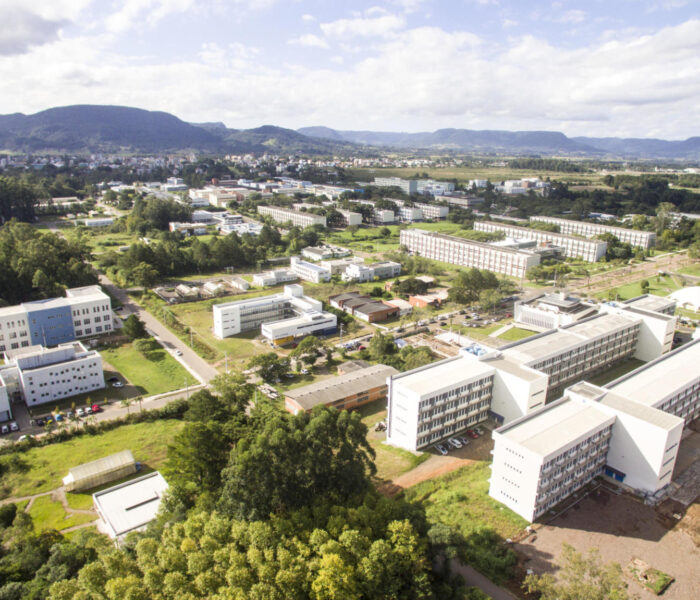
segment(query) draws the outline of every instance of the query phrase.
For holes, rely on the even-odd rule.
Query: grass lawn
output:
[[[9,473],[4,476],[0,490],[3,497],[19,497],[49,491],[59,487],[69,468],[127,449],[132,451],[136,460],[151,468],[156,468],[165,460],[168,444],[183,425],[179,420],[160,420],[122,426],[111,431],[92,436],[88,435],[80,436],[67,441],[43,447],[33,448],[20,455],[28,466],[27,471]]]
[[[185,387],[185,383],[192,385],[198,383],[163,347],[153,341],[153,349],[147,352],[145,356],[136,350],[130,342],[115,348],[108,348],[101,350],[102,357],[120,373],[143,395],[154,395],[178,389]]]
[[[496,337],[508,341],[517,341],[531,336],[536,334],[536,332],[518,327],[514,327]]]
[[[627,300],[642,295],[641,283],[645,278],[649,283],[649,293],[660,296],[666,296],[682,287],[672,276],[666,275],[658,278],[654,277],[644,278],[629,284],[611,289],[616,293],[618,300]],[[596,298],[607,299],[609,290],[595,293]]]
[[[611,368],[592,378],[585,379],[596,386],[603,386],[612,381],[624,375],[645,364],[644,361],[635,358],[631,358]]]
[[[692,275],[700,277],[700,264],[692,264],[678,269],[678,272],[685,274]]]
[[[54,529],[59,531],[77,525],[97,520],[97,514],[92,515],[86,514],[70,514],[66,513],[61,503],[52,500],[51,496],[42,496],[35,499],[33,504],[28,513],[32,518],[35,528],[37,532]]]
[[[368,440],[376,453],[375,462],[377,469],[376,478],[383,481],[389,481],[419,465],[430,457],[430,453],[413,453],[384,443],[386,438],[386,431],[377,432],[373,430],[376,423],[385,419],[387,414],[385,400],[379,400],[358,408],[359,413],[363,416],[362,420],[369,429]]]

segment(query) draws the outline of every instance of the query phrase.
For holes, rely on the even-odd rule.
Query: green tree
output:
[[[274,382],[289,373],[289,360],[280,358],[275,352],[270,352],[257,355],[250,359],[247,365],[247,369],[257,369],[258,373],[263,380],[267,382]]]
[[[136,314],[132,314],[124,320],[122,331],[130,340],[147,337],[146,327]]]
[[[325,351],[325,345],[316,336],[310,335],[304,338],[290,354],[290,357],[296,359],[300,360],[305,364],[309,366],[313,366],[319,356],[319,354]]]
[[[647,294],[649,293],[650,285],[649,280],[645,279],[640,282],[640,287],[642,294]]]

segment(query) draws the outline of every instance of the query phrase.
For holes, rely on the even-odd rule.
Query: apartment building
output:
[[[375,177],[374,181],[374,185],[380,187],[398,187],[405,193],[410,195],[418,192],[418,182],[415,180],[408,180],[397,177]]]
[[[190,222],[169,222],[169,232],[179,232],[186,236],[199,235],[204,235],[207,233],[207,229],[205,225],[198,224]]]
[[[291,257],[290,264],[290,270],[301,279],[315,283],[318,283],[330,281],[331,277],[331,273],[330,269],[320,264],[317,264],[301,260],[299,257]]]
[[[299,337],[313,333],[318,334],[329,332],[337,325],[336,316],[322,311],[322,302],[303,295],[303,287],[299,285],[286,285],[283,293],[213,305],[213,320],[215,336],[221,339],[260,328],[262,333],[269,339],[277,343],[285,343],[290,340],[280,341],[290,336]],[[290,320],[289,327],[282,323]],[[270,325],[263,331],[262,326]]]
[[[97,351],[89,351],[79,342],[70,342],[50,348],[37,345],[5,352],[5,365],[0,368],[2,378],[13,382],[29,407],[52,402],[105,387],[101,357]]]
[[[474,230],[490,233],[503,232],[509,237],[520,239],[533,240],[540,244],[551,244],[564,249],[565,256],[584,260],[590,262],[596,262],[605,256],[607,248],[607,243],[603,241],[571,236],[534,229],[487,221],[474,221]]]
[[[396,215],[400,221],[407,222],[413,222],[422,221],[424,217],[423,213],[421,209],[416,207],[402,206],[397,208]]]
[[[28,302],[14,306],[0,308],[0,352],[28,347],[34,345],[54,346],[81,338],[112,331],[112,314],[110,298],[97,285],[66,290],[66,297]]]
[[[656,234],[653,232],[641,231],[630,229],[587,222],[544,216],[532,216],[529,221],[541,222],[553,224],[558,226],[561,234],[570,235],[579,235],[590,238],[606,233],[610,233],[616,236],[619,240],[644,249],[648,249],[654,246],[656,241]]]
[[[302,212],[278,206],[269,206],[257,205],[257,214],[270,216],[277,224],[286,224],[290,222],[293,226],[297,226],[303,228],[316,225],[326,226],[326,217],[306,212]]]
[[[342,209],[336,209],[343,217],[345,226],[362,225],[362,214],[360,213]]]
[[[540,263],[540,257],[537,253],[529,251],[497,246],[419,229],[405,229],[400,232],[400,244],[406,247],[408,251],[431,259],[467,267],[474,267],[516,277],[523,278],[530,268]]]
[[[392,224],[396,221],[396,217],[394,211],[386,209],[373,208],[372,216],[373,224],[380,225]]]

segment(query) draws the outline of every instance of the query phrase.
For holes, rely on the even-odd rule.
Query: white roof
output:
[[[93,494],[93,500],[100,515],[115,538],[144,526],[155,518],[164,493],[168,488],[168,484],[160,473],[157,471]]]
[[[425,368],[420,368],[392,378],[395,384],[420,396],[429,395],[438,395],[444,390],[466,381],[477,379],[481,376],[495,374],[495,369],[480,361],[474,361],[460,357],[435,363]]]
[[[700,286],[694,286],[692,287],[686,287],[678,290],[669,295],[669,297],[677,302],[680,307],[689,307],[696,311],[700,309]]]

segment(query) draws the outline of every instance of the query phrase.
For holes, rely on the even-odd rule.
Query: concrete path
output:
[[[510,591],[497,585],[491,581],[472,567],[464,564],[454,558],[451,562],[451,568],[453,573],[461,575],[468,586],[478,587],[480,589],[494,600],[519,600]]]

